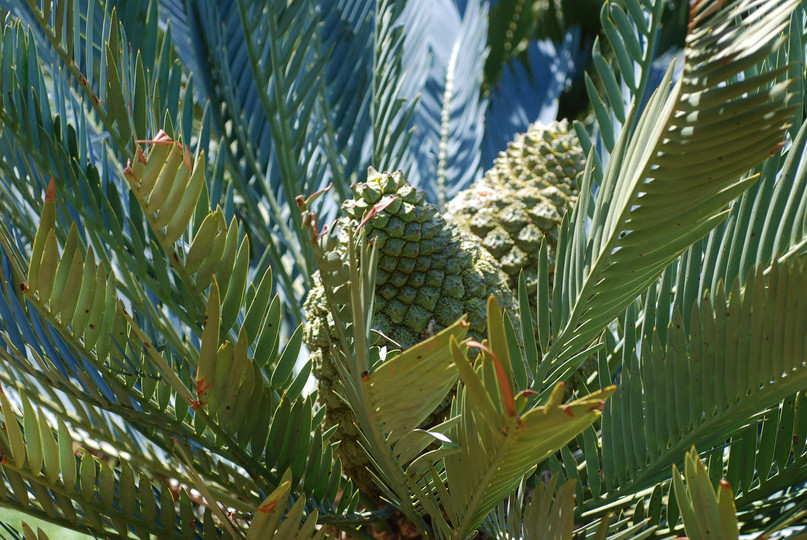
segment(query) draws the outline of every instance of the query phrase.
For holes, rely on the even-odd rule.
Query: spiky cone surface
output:
[[[447,221],[457,224],[461,229],[479,238],[482,245],[501,265],[508,277],[511,289],[517,292],[519,272],[523,269],[530,292],[535,290],[539,250],[542,238],[546,236],[551,285],[559,225],[565,213],[575,200],[578,192],[575,178],[585,169],[585,157],[579,141],[565,119],[545,126],[537,123],[530,126],[526,133],[518,135],[496,159],[492,168],[467,190],[461,192],[447,205],[445,215]]]
[[[496,262],[479,244],[477,240],[447,224],[434,206],[425,202],[425,193],[407,184],[401,173],[383,174],[370,168],[367,181],[352,186],[354,198],[343,203],[344,218],[337,220],[337,229],[343,233],[337,248],[343,255],[347,248],[344,231],[356,229],[374,205],[390,202],[363,224],[368,239],[374,239],[379,248],[373,328],[393,341],[393,348],[407,349],[455,322],[464,314],[468,315],[469,335],[480,341],[486,336],[486,300],[493,293],[513,318],[517,317],[515,297],[507,285],[507,278]],[[325,428],[338,425],[335,437],[341,441],[338,450],[345,471],[364,492],[379,495],[368,469],[370,462],[359,444],[359,435],[354,424],[354,415],[338,395],[338,372],[329,355],[329,348],[338,346],[334,324],[319,276],[315,276],[316,285],[310,292],[304,306],[307,320],[304,332],[304,338],[313,357],[320,401],[327,406]],[[424,425],[435,425],[445,417],[450,403],[448,399]],[[403,388],[401,399],[408,399]]]

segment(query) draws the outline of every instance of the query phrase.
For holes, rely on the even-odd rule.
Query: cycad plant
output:
[[[591,44],[565,23],[557,3],[488,1],[0,0],[6,16],[0,34],[0,244],[3,280],[0,289],[0,504],[62,526],[106,538],[323,538],[330,534],[361,538],[396,527],[429,538],[736,538],[739,534],[797,530],[807,509],[807,357],[807,169],[804,164],[805,11],[796,0],[694,1],[674,61],[663,45],[676,30],[664,0],[621,0],[601,5],[602,34]],[[588,91],[589,112],[572,125],[555,123],[561,91],[577,76]],[[464,225],[441,214],[462,191],[486,210]],[[565,217],[536,233],[527,219],[547,200]],[[559,42],[532,39],[546,25],[566,36]],[[488,205],[493,187],[523,199]],[[513,275],[516,246],[531,266]],[[512,259],[496,260],[500,238]],[[27,524],[13,536],[37,537]],[[551,133],[563,125],[563,146]]]

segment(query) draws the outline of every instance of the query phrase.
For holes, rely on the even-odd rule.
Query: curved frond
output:
[[[570,540],[574,538],[585,538],[597,540],[639,540],[653,536],[656,527],[648,526],[647,520],[633,519],[633,525],[629,525],[626,519],[618,519],[613,523],[613,515],[609,514],[584,526],[575,526],[576,491],[580,488],[573,478],[558,486],[559,474],[555,473],[551,477],[541,478],[531,495],[527,495],[528,488],[525,483],[492,513],[483,524],[483,530],[498,540],[510,540],[514,538],[521,538],[525,540]]]
[[[605,147],[604,161],[613,150],[617,136],[623,130],[632,131],[637,117],[626,115],[632,105],[642,111],[649,94],[655,87],[650,84],[657,53],[657,49],[664,11],[664,4],[660,2],[651,3],[640,0],[625,0],[624,3],[608,2],[603,3],[600,18],[611,54],[607,58],[603,53],[598,38],[594,43],[592,55],[593,75],[599,84],[599,89],[590,75],[586,74],[586,88],[596,116],[599,136]]]
[[[488,356],[483,362],[482,355],[472,367],[454,341],[452,351],[462,381],[454,409],[462,415],[462,421],[447,433],[448,437],[459,444],[460,450],[445,456],[447,486],[451,494],[449,518],[461,537],[473,531],[496,505],[517,488],[519,482],[535,465],[556,451],[599,418],[604,402],[617,389],[613,386],[563,405],[564,385],[557,385],[547,405],[524,410],[527,402],[525,394],[513,396],[511,383],[507,382],[505,373],[493,367],[507,361]]]
[[[688,336],[677,313],[667,329],[666,347],[654,333],[652,341],[641,343],[641,359],[627,353],[621,367],[621,386],[603,414],[601,470],[609,492],[637,490],[652,486],[692,443],[707,447],[721,444],[733,432],[804,385],[807,372],[803,365],[805,342],[803,321],[807,319],[807,298],[802,292],[804,277],[802,260],[774,268],[767,280],[760,269],[742,290],[736,283],[727,299],[722,286],[699,305],[692,305],[691,326]],[[750,482],[736,482],[740,486],[748,486]]]
[[[551,318],[554,340],[543,362],[548,378],[540,381],[546,395],[554,382],[571,373],[570,356],[579,351],[660,274],[683,250],[716,226],[726,216],[725,204],[751,186],[755,178],[742,175],[779,148],[793,109],[788,103],[788,82],[774,83],[779,73],[768,70],[740,82],[736,77],[772,52],[784,38],[775,38],[787,25],[793,2],[770,2],[760,6],[748,16],[746,3],[742,1],[711,11],[707,1],[694,7],[682,79],[668,92],[671,71],[648,104],[633,135],[624,130],[609,162],[596,199],[596,209],[590,227],[585,220],[589,199],[583,195],[570,218],[562,226],[555,285]],[[582,194],[589,193],[592,163],[589,159]],[[670,231],[681,231],[671,238]]]
[[[57,429],[52,428],[40,409],[36,412],[22,393],[23,415],[17,414],[6,394],[1,393],[0,401],[5,430],[0,438],[0,445],[4,458],[1,466],[6,480],[1,489],[5,503],[47,520],[78,530],[92,530],[125,537],[129,528],[168,538],[183,538],[190,533],[203,531],[202,521],[195,518],[198,509],[183,487],[178,493],[178,506],[168,484],[155,484],[146,476],[124,461],[115,467],[96,457],[85,448],[78,457],[75,453],[74,440],[62,422]],[[211,522],[210,529],[215,532],[215,527]]]
[[[488,518],[485,529],[494,531],[494,537],[499,539],[518,538],[530,539],[545,538],[549,540],[569,540],[573,539],[575,497],[573,480],[557,486],[559,477],[556,473],[546,482],[539,483],[527,502],[522,506],[522,501],[527,497],[524,493],[526,486],[522,484],[519,488],[518,497],[511,495],[505,522],[505,508],[500,505],[501,512],[494,519]]]
[[[538,23],[536,19],[540,8],[536,0],[504,0],[492,2],[489,18],[490,22],[489,36],[490,52],[485,61],[485,89],[493,88],[500,80],[503,72],[509,64],[526,60],[526,50]]]
[[[505,68],[501,82],[493,89],[485,120],[485,133],[482,145],[482,166],[486,169],[492,165],[499,152],[503,151],[516,134],[525,132],[529,125],[537,121],[547,124],[556,119],[558,108],[558,98],[587,54],[579,43],[579,32],[573,29],[565,35],[562,42],[556,43],[546,40],[532,42],[525,52],[528,58],[527,62],[515,61]],[[527,101],[521,98],[526,95],[535,96]]]
[[[290,468],[295,479],[303,481],[304,491],[322,501],[333,501],[341,488],[346,504],[328,512],[355,513],[357,497],[351,487],[332,474],[332,449],[318,427],[322,413],[313,412],[313,397],[299,398],[310,373],[310,363],[295,375],[294,370],[302,342],[300,329],[284,347],[280,346],[279,304],[277,297],[271,302],[271,275],[269,271],[244,303],[244,256],[236,255],[229,278],[223,276],[219,258],[214,266],[228,288],[221,296],[216,276],[209,276],[212,281],[201,348],[185,350],[180,363],[171,348],[157,347],[137,322],[139,309],[130,315],[115,294],[115,275],[106,273],[102,264],[95,264],[91,247],[83,257],[74,227],[61,251],[54,235],[55,189],[51,183],[35,240],[29,269],[22,290],[32,305],[66,339],[65,347],[85,359],[86,371],[74,372],[86,389],[99,384],[104,390],[87,399],[120,415],[169,451],[175,442],[196,444],[182,455],[193,456],[184,460],[196,476],[219,483],[221,475],[235,474],[228,465],[212,466],[206,451],[242,465],[253,479],[234,491],[240,500],[226,500],[229,505],[243,506],[254,497],[252,489],[276,486],[278,479],[274,471]],[[230,328],[236,320],[242,321],[237,340],[229,338]],[[26,366],[24,345],[14,361]],[[62,376],[63,389],[75,392],[71,382]],[[259,408],[267,414],[255,415],[245,414],[251,408]],[[195,390],[191,382],[193,366],[197,366]],[[163,155],[154,170],[165,170]],[[159,207],[151,215],[160,217]],[[46,373],[52,369],[43,362]],[[240,253],[249,252],[243,245]],[[244,318],[237,317],[243,308]],[[149,179],[145,173],[138,178]]]
[[[136,128],[143,125],[142,120],[134,121],[126,102],[143,101],[141,115],[146,112],[144,95],[135,95],[136,89],[145,92],[145,88],[135,86],[134,59],[129,57],[129,51],[121,45],[128,42],[115,11],[100,10],[96,15],[96,2],[87,2],[86,9],[79,9],[79,4],[73,0],[28,0],[27,5],[17,2],[14,9],[24,14],[45,37],[53,53],[51,68],[53,73],[60,69],[72,77],[71,84],[83,97],[82,106],[98,119],[114,145],[115,150],[125,157],[130,157]],[[153,13],[149,29],[156,33],[156,20]],[[96,27],[98,22],[102,23],[101,28]]]
[[[322,11],[323,25],[320,32],[323,44],[332,50],[325,73],[328,81],[327,99],[333,120],[333,139],[331,143],[336,151],[343,156],[343,167],[349,184],[355,182],[361,172],[371,166],[369,136],[371,132],[370,99],[363,97],[368,95],[372,82],[375,0],[320,0],[319,7]],[[343,192],[336,186],[341,198],[348,198],[348,189]],[[360,95],[363,99],[353,99]]]
[[[177,53],[198,80],[197,92],[198,106],[206,108],[202,134],[207,130],[217,139],[215,177],[210,192],[214,207],[226,190],[222,207],[228,223],[237,212],[249,213],[251,219],[240,224],[249,230],[254,247],[266,250],[265,259],[273,264],[276,277],[284,283],[283,293],[289,293],[284,308],[297,323],[303,316],[296,300],[308,286],[313,262],[309,250],[298,241],[302,236],[295,197],[324,188],[326,173],[318,143],[323,131],[321,119],[316,116],[324,91],[324,82],[319,75],[327,55],[321,54],[318,32],[319,18],[314,2],[278,3],[265,9],[250,2],[173,2],[164,0],[162,17],[176,22],[176,29],[169,26]],[[183,103],[193,110],[194,99],[186,99]],[[242,194],[236,204],[233,192]]]
[[[485,127],[485,112],[488,100],[480,97],[482,78],[482,61],[486,56],[485,39],[487,34],[486,5],[477,0],[468,3],[462,17],[451,1],[432,2],[428,40],[431,63],[428,76],[414,116],[414,130],[411,147],[416,164],[408,178],[410,182],[425,190],[431,201],[441,208],[459,191],[466,188],[481,175],[480,162],[480,150]]]

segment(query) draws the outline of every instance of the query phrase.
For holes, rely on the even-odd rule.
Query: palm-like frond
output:
[[[120,46],[126,42],[114,10],[101,12],[102,20],[95,16],[95,2],[88,2],[85,10],[79,10],[79,3],[63,0],[38,2],[34,0],[25,3],[19,1],[10,3],[9,7],[33,20],[33,27],[44,36],[50,47],[47,56],[52,60],[54,68],[58,66],[71,76],[71,86],[85,98],[86,109],[103,127],[105,134],[109,136],[115,149],[125,157],[130,155],[133,141],[136,137],[134,121],[126,105],[128,99],[145,99],[142,95],[135,96],[134,71],[126,73],[120,69],[124,66],[134,66],[134,59],[128,58],[128,51]],[[101,29],[95,26],[100,19],[102,23]]]
[[[557,117],[558,98],[587,56],[585,49],[579,42],[579,32],[572,30],[567,33],[562,42],[556,43],[546,40],[531,43],[525,52],[526,62],[515,60],[505,68],[500,83],[492,89],[490,103],[486,113],[486,130],[482,148],[482,166],[489,169],[498,154],[517,133],[524,132],[531,123],[538,121],[548,124]],[[541,97],[527,101],[518,98],[524,94]]]
[[[689,336],[677,314],[668,327],[666,347],[661,344],[657,336],[641,344],[641,359],[629,354],[621,367],[621,384],[617,395],[609,404],[603,417],[602,468],[606,486],[612,492],[630,485],[630,490],[642,489],[656,482],[693,442],[709,446],[718,444],[756,413],[764,411],[804,385],[803,359],[804,333],[799,321],[807,315],[804,298],[799,294],[803,263],[794,263],[774,268],[767,287],[761,269],[742,290],[736,284],[728,298],[721,286],[699,307],[693,305]]]
[[[608,46],[595,45],[588,87],[596,123],[595,134],[576,126],[589,159],[579,203],[562,227],[552,299],[546,278],[539,281],[538,353],[530,317],[520,317],[526,351],[506,316],[491,308],[487,343],[465,344],[462,322],[419,347],[381,363],[372,347],[372,261],[365,245],[362,262],[321,272],[347,301],[338,311],[343,398],[354,408],[379,483],[391,506],[358,514],[359,494],[341,475],[328,432],[317,429],[324,413],[303,390],[312,367],[301,355],[300,305],[321,247],[298,203],[330,221],[357,173],[369,166],[407,169],[435,202],[467,184],[517,130],[544,113],[554,117],[557,94],[582,60],[574,35],[561,44],[527,42],[534,13],[526,13],[492,49],[528,59],[506,65],[499,85],[480,93],[488,2],[293,1],[277,2],[161,0],[107,3],[100,0],[0,0],[12,13],[0,32],[0,362],[3,468],[0,503],[73,527],[109,536],[308,536],[319,522],[349,529],[401,509],[423,531],[439,537],[467,536],[477,530],[527,536],[558,530],[559,537],[644,538],[665,526],[675,533],[680,513],[699,521],[698,504],[671,488],[670,470],[690,444],[710,449],[709,480],[725,476],[739,495],[735,502],[746,528],[773,531],[798,518],[806,480],[802,334],[805,321],[801,278],[807,246],[803,111],[804,11],[791,0],[702,1],[693,5],[681,77],[671,69],[651,97],[665,11],[661,2],[632,0],[606,4],[600,14]],[[448,394],[462,375],[451,418],[429,429],[414,429]],[[565,487],[543,486],[525,508],[525,487],[538,459]],[[566,405],[555,384],[574,372],[576,396]],[[492,10],[495,17],[531,2],[499,2]],[[599,409],[615,382],[621,385],[600,416]],[[484,352],[472,363],[465,353],[477,345]],[[307,198],[331,182],[335,193]],[[590,378],[574,371],[587,358]],[[402,386],[423,399],[401,399]],[[569,532],[572,506],[579,526]],[[553,263],[541,257],[541,274]]]
[[[487,87],[495,86],[508,63],[515,60],[524,61],[526,45],[530,40],[536,23],[537,1],[502,0],[493,2],[490,14],[490,39],[491,51],[485,62],[485,82]]]
[[[623,366],[623,376],[634,388],[638,387],[632,366],[641,365],[646,361],[632,358],[630,351],[637,340],[648,340],[637,349],[639,357],[656,340],[660,347],[669,347],[669,336],[672,332],[671,314],[676,313],[675,321],[688,333],[692,324],[700,325],[706,297],[714,299],[714,292],[738,281],[742,285],[760,267],[767,280],[775,270],[774,263],[783,264],[802,255],[805,234],[801,211],[805,190],[799,164],[804,146],[804,131],[800,129],[787,152],[773,156],[760,168],[761,180],[734,202],[725,220],[702,241],[698,242],[667,270],[645,298],[640,331],[636,336],[626,331],[622,348],[610,363]],[[736,491],[744,492],[737,508],[746,509],[779,490],[786,490],[798,482],[803,451],[786,433],[799,433],[792,411],[796,396],[783,400],[778,408],[781,412],[764,422],[764,435],[757,431],[756,423],[747,429],[735,433],[731,440],[726,475]],[[781,49],[770,61],[772,66],[780,69],[780,79],[785,79],[790,68]],[[699,434],[695,430],[691,440],[700,446],[720,443],[706,430]],[[783,50],[793,50],[791,43],[785,43]],[[617,397],[613,404],[628,403]],[[757,409],[763,412],[770,403]]]
[[[583,538],[601,540],[609,540],[626,539],[639,540],[650,537],[654,534],[655,528],[648,525],[647,520],[635,518],[630,526],[625,519],[613,521],[613,516],[609,514],[585,527],[574,530],[576,499],[576,480],[570,480],[558,486],[559,475],[556,473],[546,480],[542,478],[535,488],[531,495],[527,495],[528,489],[525,483],[490,515],[482,526],[483,530],[494,538],[505,540],[520,538],[527,540],[549,539],[554,540],[570,540],[574,538]]]
[[[778,149],[793,110],[787,103],[787,83],[774,84],[777,72],[764,72],[740,83],[734,77],[775,51],[780,41],[769,41],[785,28],[793,5],[776,3],[762,8],[768,17],[757,14],[735,22],[748,8],[740,1],[713,13],[706,4],[699,4],[693,8],[694,21],[688,36],[683,78],[668,92],[671,71],[644,111],[634,134],[624,130],[609,161],[596,200],[597,205],[590,228],[585,219],[591,175],[590,161],[580,201],[570,219],[564,221],[559,244],[557,273],[564,277],[554,285],[551,324],[554,340],[542,367],[548,378],[540,378],[545,390],[570,372],[569,357],[581,349],[661,273],[683,250],[714,227],[725,217],[725,204],[751,186],[754,178],[742,176],[747,170]],[[671,239],[669,230],[682,231]],[[722,42],[731,39],[730,47]]]
[[[10,229],[3,238],[4,251],[15,258],[13,268],[6,258],[5,312],[13,315],[4,321],[9,333],[4,357],[30,376],[89,403],[88,412],[100,408],[116,413],[168,453],[177,443],[186,447],[171,465],[189,467],[179,482],[199,487],[208,501],[215,501],[222,492],[205,482],[221,485],[237,475],[230,465],[208,455],[212,454],[253,469],[252,480],[226,496],[227,504],[242,508],[257,503],[251,490],[274,486],[279,481],[272,470],[289,468],[316,500],[333,501],[339,489],[346,486],[345,507],[324,509],[341,513],[355,511],[355,493],[332,475],[332,450],[318,429],[311,398],[298,398],[311,369],[307,366],[295,377],[293,371],[301,343],[299,332],[284,349],[280,349],[279,300],[271,300],[271,274],[266,275],[258,288],[245,289],[249,239],[238,245],[238,225],[223,228],[220,210],[206,214],[188,250],[176,248],[172,240],[185,234],[204,188],[204,167],[186,163],[187,150],[163,135],[146,156],[138,147],[134,164],[125,171],[135,198],[159,243],[152,244],[168,254],[183,273],[188,307],[199,302],[207,282],[213,284],[207,304],[208,330],[216,329],[212,342],[202,330],[203,319],[188,321],[202,336],[203,345],[199,352],[172,329],[160,326],[169,345],[160,348],[144,329],[148,320],[161,320],[155,305],[130,296],[132,315],[117,298],[115,274],[96,261],[91,247],[85,250],[74,224],[60,248],[56,233],[57,191],[51,182],[33,246],[30,266],[20,259]],[[38,332],[31,342],[44,345],[45,351],[28,350],[18,336],[30,334],[29,324]],[[123,452],[138,446],[115,443],[122,436],[110,432],[106,438]],[[269,414],[259,417],[244,414],[248,407],[262,406]],[[226,338],[235,321],[241,321],[238,341]],[[213,354],[218,368],[211,372],[203,360]],[[27,315],[16,296],[20,291],[27,300]],[[202,384],[192,387],[194,370]],[[208,249],[218,239],[221,250]],[[81,426],[83,422],[72,416],[71,423]],[[50,407],[50,411],[64,417],[64,412]],[[94,419],[86,419],[90,432]],[[152,472],[162,468],[152,463]],[[97,519],[90,524],[103,527]],[[208,305],[215,303],[215,315]]]
[[[597,419],[603,403],[616,388],[608,388],[562,406],[564,392],[562,385],[555,389],[548,403],[525,411],[526,398],[523,394],[513,397],[512,382],[499,366],[510,361],[507,354],[501,355],[502,348],[498,348],[499,359],[490,355],[485,363],[478,362],[472,367],[457,346],[452,346],[455,361],[462,380],[454,410],[461,415],[461,422],[447,433],[460,444],[460,450],[445,457],[447,486],[452,496],[450,503],[445,504],[445,509],[458,535],[464,537],[478,527],[487,514],[508,494],[516,489],[521,478],[534,466],[536,458],[541,460],[550,455]],[[479,458],[489,454],[494,455],[494,461]]]
[[[377,169],[385,171],[400,167],[408,174],[410,167],[409,162],[408,147],[411,136],[411,124],[415,109],[416,93],[421,89],[427,66],[424,56],[427,42],[424,36],[418,36],[416,32],[423,32],[426,26],[423,22],[429,11],[429,2],[414,2],[407,4],[386,0],[378,0],[376,4],[373,61],[372,96],[370,111],[372,122],[372,149],[371,158]],[[409,25],[411,36],[403,31]]]
[[[52,428],[40,410],[36,412],[25,397],[21,396],[24,407],[23,414],[18,417],[5,393],[0,398],[6,431],[0,443],[5,458],[2,466],[10,491],[3,487],[3,498],[13,497],[17,505],[30,513],[78,530],[107,531],[107,534],[125,536],[127,528],[148,530],[167,538],[181,538],[195,530],[197,525],[193,504],[185,488],[180,491],[177,506],[168,483],[154,486],[148,478],[123,461],[117,471],[85,450],[78,458],[74,453],[73,440],[64,423],[60,423],[58,430]]]
[[[488,99],[480,98],[480,94],[487,27],[484,7],[479,1],[469,2],[462,17],[458,8],[447,0],[432,4],[428,40],[431,65],[415,114],[412,148],[417,166],[413,168],[408,180],[424,189],[439,209],[458,192],[480,176],[480,149],[485,127],[485,113]]]
[[[802,125],[787,152],[771,157],[760,169],[760,181],[734,203],[726,221],[686,253],[681,265],[687,267],[697,264],[703,277],[699,283],[687,282],[683,276],[678,276],[673,304],[681,308],[684,325],[689,326],[687,306],[704,295],[707,290],[715,290],[720,280],[730,286],[736,280],[743,284],[750,271],[761,264],[768,269],[775,261],[781,264],[807,253],[807,226],[803,219],[807,203],[807,174],[800,165],[807,140],[807,130]]]
[[[511,358],[504,316],[494,296],[488,300],[488,345],[471,342],[461,344],[469,324],[461,320],[436,335],[377,366],[369,366],[370,327],[364,317],[371,312],[378,247],[369,248],[362,232],[356,241],[350,234],[347,266],[350,278],[348,308],[338,311],[332,301],[332,315],[337,324],[342,354],[334,363],[341,374],[341,394],[355,414],[367,453],[377,468],[374,472],[388,500],[394,501],[419,528],[426,530],[421,514],[428,514],[433,521],[432,528],[442,537],[467,537],[534,467],[536,460],[550,455],[599,418],[603,403],[616,389],[612,386],[564,405],[563,385],[558,385],[546,406],[528,408],[525,392],[514,394],[514,364],[521,361]],[[452,418],[430,431],[414,429],[439,405],[455,382],[458,373],[461,381],[452,406]],[[322,274],[334,273],[325,249],[316,249]],[[472,366],[467,360],[465,347],[475,345],[485,351]],[[393,390],[403,385],[419,398],[403,402]],[[347,328],[339,317],[348,311],[354,346],[347,342]],[[327,296],[333,298],[335,291],[327,277],[323,279]],[[442,442],[441,448],[423,453],[432,442]]]
[[[650,84],[654,60],[658,52],[664,52],[656,49],[663,16],[664,4],[657,2],[653,3],[640,0],[625,0],[624,5],[612,2],[604,3],[600,17],[609,46],[612,52],[611,59],[604,57],[599,41],[595,41],[593,49],[593,72],[602,87],[600,91],[590,76],[586,74],[586,85],[597,120],[599,135],[608,154],[613,150],[616,139],[628,118],[631,102],[635,100],[636,106],[645,105],[648,92],[654,90]],[[636,117],[631,115],[627,130],[632,130]]]
[[[550,540],[566,540],[572,538],[574,519],[574,480],[571,480],[558,487],[558,475],[553,475],[548,482],[540,482],[522,509],[520,501],[526,498],[524,493],[526,486],[522,484],[519,488],[519,497],[511,496],[510,507],[505,519],[504,507],[500,507],[502,511],[498,515],[499,521],[494,521],[497,538],[521,537],[526,539],[543,538]]]
[[[351,99],[351,96],[367,96],[372,79],[374,28],[373,24],[376,2],[372,0],[353,1],[349,0],[325,1],[319,3],[323,13],[322,42],[333,51],[325,73],[328,79],[327,103],[332,114],[333,125],[328,128],[332,137],[331,146],[341,157],[343,173],[348,183],[354,182],[360,173],[367,169],[369,156],[370,106],[370,99]],[[346,186],[341,186],[337,183],[336,188],[343,199],[347,196]],[[349,58],[355,60],[351,62],[342,61]]]

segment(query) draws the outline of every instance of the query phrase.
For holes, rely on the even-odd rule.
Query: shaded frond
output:
[[[657,49],[664,9],[664,2],[653,3],[640,0],[626,0],[622,3],[610,2],[603,3],[600,18],[610,51],[608,57],[604,56],[599,39],[595,40],[592,55],[592,76],[586,75],[586,88],[596,116],[599,136],[604,145],[604,161],[613,150],[620,132],[624,129],[631,133],[638,117],[626,115],[632,106],[641,111],[654,86],[650,85],[654,62],[658,53]]]
[[[800,292],[803,279],[803,260],[775,267],[766,281],[761,267],[742,290],[736,284],[728,297],[722,287],[703,300],[701,307],[692,305],[691,326],[688,336],[677,313],[667,328],[667,343],[664,347],[654,333],[652,340],[641,343],[641,355],[625,354],[621,369],[621,386],[603,414],[601,467],[606,488],[611,492],[647,488],[663,476],[665,469],[678,459],[688,447],[695,443],[703,447],[718,445],[755,415],[759,414],[802,387],[807,373],[802,364],[805,345],[803,327],[799,322],[807,316],[807,303]],[[748,486],[748,481],[737,484]]]
[[[176,504],[172,489],[167,483],[155,484],[145,475],[124,461],[114,467],[85,450],[76,456],[73,439],[63,422],[54,430],[40,410],[36,412],[22,393],[21,398],[25,410],[19,416],[4,392],[0,397],[3,419],[6,429],[0,439],[0,444],[4,457],[2,466],[7,483],[1,489],[4,503],[50,521],[80,530],[106,531],[108,535],[126,537],[128,528],[168,538],[184,538],[188,533],[203,532],[205,520],[197,519],[204,511],[193,502],[185,488],[179,490]],[[210,531],[216,531],[216,526],[209,522]]]
[[[486,169],[491,166],[498,153],[504,150],[517,133],[526,132],[529,125],[537,121],[547,125],[556,119],[558,110],[558,98],[586,57],[586,52],[579,43],[579,31],[573,30],[567,33],[562,42],[556,43],[546,40],[532,42],[524,53],[528,56],[527,65],[517,60],[505,68],[501,83],[493,89],[485,118],[486,127],[482,147],[482,166]],[[536,96],[535,99],[525,100],[520,98],[524,95]]]

